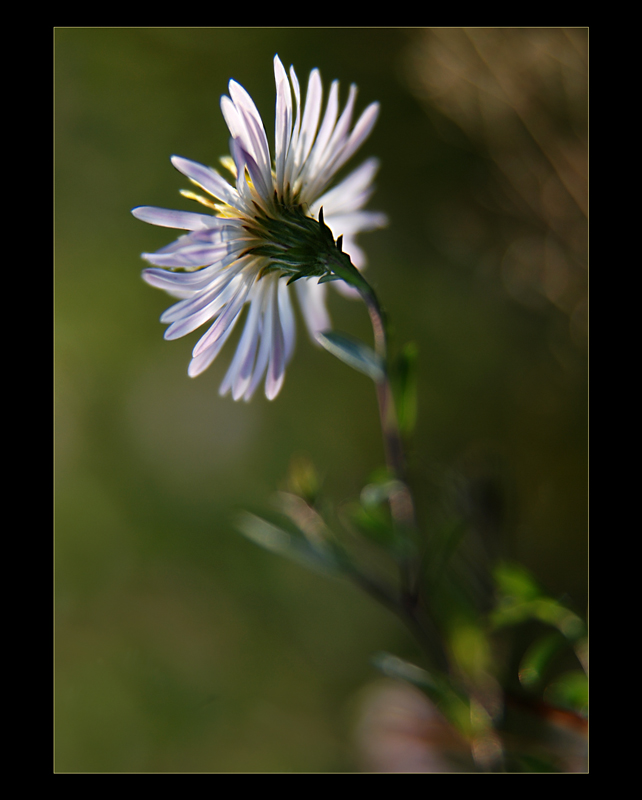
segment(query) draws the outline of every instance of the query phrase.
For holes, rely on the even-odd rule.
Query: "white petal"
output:
[[[168,310],[170,317],[178,317],[166,330],[164,336],[165,340],[172,340],[180,338],[188,334],[215,317],[228,305],[228,309],[238,296],[239,288],[236,282],[231,282],[203,294],[180,303]],[[169,321],[164,314],[160,321],[165,322]],[[206,346],[204,346],[192,355],[198,355]],[[186,307],[180,308],[183,302],[188,303]],[[223,317],[227,310],[218,317]]]
[[[274,62],[274,70],[277,96],[276,103],[275,136],[275,159],[277,190],[281,193],[284,187],[284,175],[285,163],[289,147],[292,129],[292,100],[290,87],[286,72],[279,58],[275,55]]]
[[[259,184],[266,188],[261,190],[262,195],[271,196],[271,162],[268,144],[262,122],[252,100],[242,87],[234,81],[230,81],[230,89],[234,102],[224,95],[221,99],[221,108],[233,138],[240,139],[244,149],[256,166],[260,175]],[[258,180],[253,173],[252,178],[256,185]]]
[[[262,172],[266,182],[271,182],[271,158],[269,145],[262,119],[252,99],[241,85],[232,80],[229,87],[232,98],[246,127],[248,135],[253,146],[253,155]]]
[[[280,320],[282,325],[285,344],[285,351],[286,363],[289,362],[294,350],[296,334],[296,328],[294,314],[290,297],[290,290],[285,280],[280,280],[278,284],[278,296]]]
[[[243,278],[236,293],[229,302],[226,307],[203,337],[199,340],[193,350],[193,356],[196,357],[214,345],[218,340],[236,320],[242,309],[255,276],[242,276]]]
[[[331,328],[330,318],[326,308],[325,301],[327,284],[318,284],[317,279],[300,279],[295,284],[304,319],[311,339],[316,345],[316,334],[320,332]]]
[[[216,342],[197,356],[193,357],[188,368],[188,376],[195,377],[209,367],[220,351],[233,330],[240,315],[237,314],[225,331],[221,335]]]
[[[357,91],[355,84],[351,85],[348,101],[335,127],[331,137],[323,151],[317,155],[316,168],[322,174],[326,168],[326,166],[334,162],[339,154],[343,149],[347,140],[347,135],[350,127]]]
[[[242,150],[242,159],[248,171],[254,187],[260,196],[265,202],[270,203],[273,195],[272,186],[272,180],[271,175],[266,179],[265,175],[251,154],[245,151],[245,149],[241,144]],[[243,187],[243,195],[245,195],[245,187]],[[242,178],[245,182],[245,176],[243,173]],[[239,180],[237,175],[237,186]]]
[[[161,248],[151,255],[161,255],[174,254],[196,246],[218,245],[224,242],[232,242],[248,239],[248,235],[242,226],[242,221],[238,219],[212,218],[210,218],[217,223],[205,230],[199,230],[180,236],[173,242]]]
[[[179,291],[190,295],[207,288],[222,269],[218,264],[192,272],[173,273],[161,268],[150,268],[143,270],[142,278],[150,285],[171,293]]]
[[[142,254],[143,259],[157,266],[173,268],[182,268],[206,266],[214,264],[230,263],[238,256],[231,249],[229,243],[224,242],[216,244],[193,245],[181,248],[175,252],[166,253]]]
[[[172,156],[171,161],[176,169],[214,197],[240,210],[243,208],[238,196],[234,189],[221,176],[217,171],[211,168],[178,156]]]
[[[323,120],[320,129],[309,157],[306,163],[302,176],[304,183],[315,179],[316,175],[317,166],[323,154],[334,129],[338,112],[338,81],[334,80],[332,84]]]
[[[211,302],[214,298],[221,295],[234,280],[239,271],[238,268],[233,270],[219,270],[215,276],[201,291],[194,293],[191,297],[172,306],[161,315],[160,322],[165,323],[172,323],[182,319],[186,319],[198,312]]]
[[[336,186],[324,194],[312,204],[311,209],[316,216],[320,207],[324,208],[324,218],[343,213],[348,213],[362,208],[371,196],[373,189],[373,179],[380,165],[376,158],[370,158],[346,177]]]
[[[319,70],[315,69],[310,73],[306,95],[306,100],[298,143],[298,151],[296,156],[297,166],[299,167],[304,163],[310,152],[314,143],[319,120],[322,102],[322,85]]]
[[[354,128],[340,157],[333,166],[333,175],[344,164],[347,162],[369,136],[375,124],[378,117],[380,108],[378,103],[376,102],[369,105],[362,114]]]
[[[324,209],[324,220],[331,229],[336,239],[339,235],[354,235],[360,232],[376,230],[385,227],[388,221],[386,216],[383,212],[365,211],[355,211],[352,213],[325,216],[325,206]]]
[[[272,319],[270,355],[265,386],[265,393],[268,400],[274,399],[281,389],[284,377],[286,361],[285,352],[285,345],[282,326],[279,316],[279,306],[276,295],[276,282],[271,294],[269,311],[265,312],[270,314]]]
[[[301,117],[301,102],[300,89],[297,77],[293,67],[291,65],[290,72],[290,77],[295,96],[296,106],[296,116],[289,145],[287,158],[284,170],[284,189],[294,184],[297,172],[296,155],[297,150]]]
[[[240,138],[230,139],[230,148],[237,170],[236,188],[245,209],[245,213],[250,215],[254,213],[254,195],[264,203],[265,203],[264,186],[262,193],[253,195],[252,191],[246,177],[246,168],[250,173],[250,177],[257,168],[251,156],[244,147]]]
[[[243,332],[234,357],[219,390],[220,395],[225,395],[232,388],[232,396],[235,401],[241,398],[248,387],[252,374],[259,338],[259,325],[262,302],[262,296],[255,294],[250,302],[250,306]]]
[[[270,352],[272,333],[271,335],[272,316],[269,312],[269,308],[271,300],[271,281],[264,279],[259,283],[263,284],[261,294],[261,306],[260,334],[261,340],[252,378],[243,396],[244,401],[249,401],[254,393],[264,374],[268,363]]]
[[[216,226],[217,218],[210,215],[200,214],[189,212],[143,206],[132,209],[132,214],[138,219],[157,226],[196,231],[210,228]]]

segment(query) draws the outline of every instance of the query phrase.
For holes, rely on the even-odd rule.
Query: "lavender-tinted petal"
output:
[[[316,344],[316,334],[320,332],[331,328],[330,318],[325,305],[326,284],[318,284],[317,279],[301,279],[295,283],[302,312],[311,340]]]
[[[193,350],[193,356],[196,357],[206,350],[213,346],[235,320],[240,313],[254,278],[244,277],[236,293],[229,302],[226,307],[203,337],[199,340]]]
[[[178,156],[172,156],[171,161],[177,170],[214,197],[242,211],[242,205],[236,192],[214,169]]]
[[[132,215],[138,219],[157,226],[194,231],[207,229],[216,226],[218,219],[210,215],[144,206],[132,209]]]

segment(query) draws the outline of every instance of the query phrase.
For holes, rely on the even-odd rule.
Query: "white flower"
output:
[[[250,399],[266,372],[265,395],[271,400],[279,393],[295,341],[295,321],[287,280],[296,272],[317,276],[299,278],[294,284],[311,338],[331,326],[325,304],[326,284],[318,284],[319,274],[301,264],[290,272],[278,256],[287,256],[288,248],[278,233],[280,226],[296,225],[297,220],[318,219],[320,208],[335,238],[343,234],[343,249],[358,267],[363,266],[364,256],[353,240],[357,233],[385,225],[385,215],[362,210],[370,196],[377,162],[370,158],[334,188],[326,192],[334,176],[370,134],[378,114],[378,103],[371,103],[350,130],[357,89],[352,84],[346,106],[339,117],[338,82],[333,81],[324,114],[321,119],[322,85],[318,69],[311,72],[303,108],[296,73],[290,68],[290,82],[278,55],[274,60],[276,92],[275,159],[272,163],[266,132],[256,106],[246,91],[232,79],[229,84],[229,96],[221,97],[221,109],[231,134],[231,157],[220,159],[235,177],[235,185],[226,182],[216,170],[174,155],[172,164],[210,197],[181,192],[208,208],[211,213],[196,213],[148,207],[133,208],[134,216],[151,224],[191,231],[157,252],[142,257],[155,266],[142,271],[146,282],[180,299],[161,316],[161,321],[169,324],[164,337],[169,340],[184,336],[207,322],[214,322],[194,347],[188,374],[194,378],[213,362],[248,303],[249,309],[237,350],[219,391],[222,395],[231,390],[234,399]]]

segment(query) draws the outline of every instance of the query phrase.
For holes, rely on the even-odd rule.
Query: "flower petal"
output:
[[[256,257],[256,252],[273,253],[286,246],[268,220],[286,221],[291,204],[303,205],[314,219],[324,207],[324,216],[335,237],[342,235],[344,247],[359,268],[366,258],[353,239],[358,233],[385,225],[385,215],[362,210],[372,193],[377,161],[370,158],[332,190],[325,191],[337,171],[361,145],[371,131],[378,113],[378,103],[369,105],[351,130],[357,90],[353,84],[343,111],[339,113],[339,81],[332,82],[323,115],[320,71],[311,70],[303,106],[298,78],[292,66],[288,75],[277,55],[274,59],[276,102],[274,169],[265,127],[255,103],[245,89],[234,80],[229,82],[229,96],[223,96],[219,104],[231,134],[229,164],[237,185],[229,184],[215,169],[178,156],[171,159],[175,168],[215,199],[211,201],[191,192],[182,192],[213,211],[212,215],[144,206],[133,209],[133,216],[148,223],[189,232],[154,253],[142,254],[154,266],[143,270],[143,280],[179,299],[161,315],[167,340],[184,336],[206,323],[212,323],[193,348],[188,375],[197,376],[213,362],[248,304],[249,308],[237,349],[220,388],[221,395],[231,391],[233,398],[249,400],[264,377],[266,398],[273,399],[282,387],[285,371],[294,350],[296,336],[291,291],[279,269],[266,256]],[[331,325],[325,301],[328,287],[316,278],[301,278],[294,285],[311,340]]]
[[[279,58],[275,55],[274,62],[274,69],[277,95],[276,104],[275,133],[275,160],[277,189],[281,195],[284,188],[284,171],[292,130],[292,100],[290,86],[285,70]]]
[[[231,97],[238,114],[241,123],[245,132],[244,140],[249,146],[248,150],[254,159],[261,171],[264,183],[271,186],[271,157],[266,132],[260,115],[251,97],[241,85],[234,81],[230,81],[229,88]]]
[[[284,377],[286,362],[285,342],[279,312],[279,306],[276,294],[277,286],[275,281],[271,293],[270,305],[268,312],[271,316],[271,338],[270,355],[266,378],[265,391],[267,399],[272,400],[277,396],[281,389]]]
[[[180,211],[144,206],[132,209],[131,214],[138,219],[157,226],[188,230],[194,231],[207,229],[215,226],[218,221],[214,216],[190,212]]]
[[[379,167],[379,161],[375,158],[370,158],[346,177],[336,186],[319,197],[311,206],[311,211],[317,216],[319,208],[324,207],[324,218],[343,213],[349,213],[362,208],[370,197],[374,189],[373,184],[374,177]]]
[[[296,335],[296,330],[294,314],[290,297],[290,291],[285,281],[281,280],[278,284],[278,298],[280,319],[283,329],[283,333],[285,344],[285,353],[286,363],[289,362],[294,350]]]
[[[240,399],[246,391],[251,379],[260,335],[259,326],[262,303],[262,297],[260,293],[256,293],[253,286],[253,296],[250,302],[250,306],[244,329],[234,357],[218,392],[223,396],[231,390],[234,401]]]
[[[216,341],[216,342],[197,356],[193,357],[188,368],[188,375],[191,377],[196,377],[209,367],[216,357],[232,332],[239,317],[238,314],[231,322],[227,328]]]
[[[269,307],[271,300],[271,282],[263,280],[259,282],[262,284],[260,293],[261,303],[260,336],[260,344],[252,377],[243,396],[244,401],[249,401],[254,393],[264,374],[269,360],[272,333],[271,334],[272,316],[269,312]]]
[[[306,95],[306,100],[298,143],[296,159],[298,168],[305,163],[314,143],[319,120],[322,102],[322,85],[319,70],[315,69],[310,73]]]
[[[175,168],[194,183],[214,197],[241,211],[243,206],[234,188],[229,185],[216,170],[178,156],[172,156],[171,161]]]
[[[325,301],[327,284],[318,284],[317,278],[299,280],[295,284],[304,319],[311,339],[316,344],[316,337],[317,333],[331,328],[330,318],[326,308]]]
[[[192,353],[195,358],[206,350],[215,345],[219,338],[224,335],[230,325],[235,322],[241,311],[254,280],[254,276],[246,276],[241,274],[239,284],[235,293],[231,298],[225,308],[204,336],[199,340],[194,348]]]

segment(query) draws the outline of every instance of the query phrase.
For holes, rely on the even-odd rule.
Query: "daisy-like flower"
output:
[[[234,80],[229,82],[229,96],[221,97],[221,109],[231,134],[231,155],[220,160],[236,179],[232,185],[214,169],[175,155],[171,160],[175,168],[209,196],[184,191],[180,193],[206,206],[208,214],[143,207],[133,208],[132,215],[151,224],[190,231],[157,252],[142,255],[153,267],[143,270],[144,281],[180,299],[160,317],[168,326],[163,337],[169,340],[180,338],[208,322],[213,323],[194,347],[188,373],[192,378],[205,370],[214,360],[240,318],[245,305],[250,306],[234,357],[220,388],[222,396],[230,391],[234,399],[250,399],[265,374],[265,395],[271,400],[279,393],[295,341],[295,322],[290,293],[295,289],[311,339],[331,326],[325,302],[326,284],[319,281],[330,277],[322,258],[328,236],[343,237],[338,244],[358,268],[364,265],[364,255],[353,240],[356,234],[385,225],[384,214],[362,210],[373,190],[372,183],[378,164],[370,158],[334,188],[328,189],[335,175],[370,134],[378,114],[378,103],[369,105],[351,129],[357,90],[352,84],[346,106],[339,116],[338,81],[333,81],[322,117],[322,84],[318,69],[311,71],[304,107],[295,70],[290,68],[290,81],[278,56],[274,60],[276,93],[275,157],[273,162],[262,118],[248,93]]]

